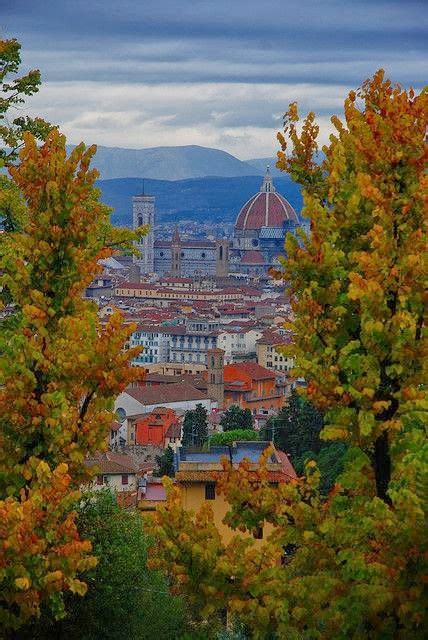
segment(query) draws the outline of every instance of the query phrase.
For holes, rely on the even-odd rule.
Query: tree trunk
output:
[[[376,492],[378,497],[391,506],[391,500],[387,494],[388,489],[391,477],[391,462],[389,450],[388,436],[385,430],[377,439],[375,442],[374,453],[374,465],[376,485]]]

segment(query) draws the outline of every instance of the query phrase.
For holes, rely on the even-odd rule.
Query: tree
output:
[[[19,116],[9,121],[8,112],[12,108],[16,107],[25,101],[25,96],[30,96],[38,92],[41,81],[39,70],[33,70],[21,77],[15,77],[11,80],[7,79],[9,75],[15,76],[18,72],[21,60],[20,55],[21,46],[16,39],[10,40],[0,40],[0,83],[2,92],[0,100],[0,140],[5,147],[0,149],[0,166],[11,163],[17,159],[17,152],[23,143],[23,134],[30,131],[37,140],[45,140],[48,133],[53,127],[42,119]]]
[[[318,453],[322,444],[319,435],[324,425],[322,414],[309,402],[293,391],[286,406],[281,409],[276,416],[269,418],[266,426],[261,431],[263,439],[273,440],[275,445],[287,453],[292,457],[293,461],[298,458],[306,451],[312,451]]]
[[[20,630],[21,640],[50,640],[54,638],[66,638],[70,640],[121,640],[125,638],[144,640],[155,638],[166,640],[179,637],[183,624],[184,607],[182,602],[169,594],[167,580],[157,571],[149,570],[146,563],[149,540],[143,528],[140,513],[125,511],[118,506],[116,501],[108,489],[83,496],[78,509],[77,525],[82,538],[90,540],[95,554],[99,557],[99,564],[84,576],[89,589],[84,599],[69,594],[67,601],[67,615],[63,620],[55,621],[47,617]]]
[[[333,116],[336,134],[331,136],[329,146],[324,147],[325,159],[320,166],[316,161],[318,127],[312,113],[304,120],[301,135],[297,131],[297,106],[292,104],[284,119],[284,134],[278,136],[282,146],[277,165],[303,186],[304,214],[311,219],[311,235],[307,238],[301,233],[300,242],[289,234],[286,241],[287,258],[280,275],[287,280],[295,318],[292,326],[296,339],[291,348],[297,359],[296,373],[308,380],[307,395],[316,406],[327,413],[323,437],[331,439],[341,438],[363,448],[371,458],[376,480],[377,496],[389,501],[388,489],[391,476],[391,448],[404,429],[420,427],[425,394],[423,317],[424,273],[421,260],[426,239],[424,233],[425,142],[427,119],[427,92],[417,96],[385,80],[383,71],[379,71],[356,92],[351,92],[345,102],[345,124]],[[292,142],[291,155],[286,156],[287,138]]]
[[[321,439],[320,435],[324,425],[323,415],[306,399],[294,391],[291,395],[286,406],[281,409],[277,415],[270,418],[265,428],[261,430],[260,439],[272,440],[275,446],[289,455],[296,472],[300,475],[304,474],[305,463],[308,459],[316,461],[320,472],[320,490],[324,495],[332,488],[338,475],[343,471],[344,461],[348,445],[343,442],[326,441]]]
[[[175,472],[174,465],[174,453],[172,447],[168,446],[161,455],[156,455],[155,460],[158,466],[153,474],[159,477],[166,476],[173,477]]]
[[[0,342],[0,413],[2,420],[0,473],[0,520],[3,526],[0,625],[17,629],[22,622],[38,614],[43,601],[56,617],[63,614],[63,591],[83,594],[87,588],[77,577],[97,562],[90,554],[91,543],[80,538],[73,509],[79,494],[78,489],[89,477],[83,462],[85,456],[105,447],[106,436],[113,417],[113,399],[139,373],[129,365],[139,349],[122,350],[134,327],[124,324],[121,314],[115,312],[104,325],[99,321],[95,304],[82,298],[85,288],[100,270],[99,259],[111,255],[116,247],[129,246],[136,235],[127,230],[115,229],[109,223],[109,209],[98,201],[98,191],[93,187],[98,173],[88,167],[96,149],[78,145],[67,159],[64,136],[53,130],[39,149],[32,134],[25,133],[19,163],[8,170],[20,194],[19,211],[6,211],[6,217],[16,213],[12,231],[0,234],[0,289],[13,310],[1,321]]]
[[[239,429],[253,429],[253,424],[251,410],[249,409],[242,409],[236,405],[231,405],[224,413],[220,421],[220,423],[224,431]]]
[[[186,412],[183,423],[183,435],[182,442],[183,446],[200,447],[204,444],[208,437],[207,416],[207,410],[201,404],[197,404],[195,410],[190,410]]]
[[[285,118],[285,133],[293,143],[292,155],[285,157],[286,138],[280,135],[283,150],[279,161],[304,188],[305,211],[312,221],[311,237],[287,238],[287,255],[281,275],[287,277],[295,316],[293,350],[297,372],[308,380],[307,396],[325,415],[324,437],[350,443],[344,469],[326,499],[319,491],[320,474],[315,461],[308,461],[303,478],[273,487],[265,467],[268,451],[256,472],[247,460],[234,469],[226,459],[217,486],[231,507],[224,522],[247,535],[268,524],[273,527],[262,542],[238,535],[229,543],[219,541],[213,528],[213,518],[206,504],[201,513],[184,512],[173,488],[166,506],[157,513],[157,562],[174,576],[178,589],[199,605],[202,616],[214,616],[227,606],[229,617],[243,623],[252,638],[388,639],[423,638],[428,620],[424,582],[427,570],[426,495],[428,484],[428,445],[425,433],[422,310],[423,212],[424,140],[427,123],[427,95],[392,87],[380,71],[345,101],[345,124],[333,119],[338,132],[324,149],[326,159],[320,167],[315,160],[317,127],[311,114],[297,133],[297,110],[293,104]],[[184,529],[181,537],[169,530],[170,525]]]
[[[235,429],[220,433],[222,432],[216,433],[211,436],[209,441],[210,445],[224,445],[239,441],[255,441],[259,440],[259,433],[251,429]]]

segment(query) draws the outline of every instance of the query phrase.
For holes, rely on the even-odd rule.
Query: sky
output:
[[[322,144],[329,139],[331,114],[341,115],[344,96],[382,66],[393,81],[420,89],[426,76],[428,12],[426,2],[409,0],[57,0],[0,0],[0,37],[17,38],[22,45],[22,69],[39,68],[42,74],[42,88],[22,109],[24,114],[39,115],[60,126],[70,143],[87,142],[107,146],[138,148],[195,144],[222,149],[242,159],[272,156],[277,150],[276,132],[281,128],[282,117],[290,102],[297,101],[302,114],[312,110],[317,113]]]

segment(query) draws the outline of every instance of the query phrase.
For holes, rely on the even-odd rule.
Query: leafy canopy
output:
[[[251,429],[235,429],[220,433],[216,433],[211,436],[209,440],[210,445],[219,445],[230,444],[234,442],[241,441],[254,441],[259,440],[259,433]]]
[[[190,410],[186,412],[183,423],[183,433],[182,442],[183,446],[198,447],[202,447],[208,436],[207,415],[207,410],[201,404],[197,404],[195,410]]]
[[[224,431],[239,429],[253,429],[253,424],[251,410],[249,409],[242,409],[236,405],[231,405],[224,413],[221,419],[220,423]]]
[[[153,474],[159,477],[165,476],[174,477],[174,453],[172,448],[169,445],[162,453],[161,455],[156,455],[155,460],[158,465]]]
[[[48,602],[55,616],[63,615],[62,591],[67,590],[83,594],[86,588],[77,576],[96,562],[89,555],[91,544],[79,538],[72,508],[78,496],[77,489],[88,477],[83,461],[85,456],[105,447],[109,427],[113,419],[113,399],[138,374],[129,364],[139,349],[124,351],[123,346],[134,327],[124,325],[121,314],[115,312],[104,325],[100,323],[95,305],[82,298],[85,288],[100,270],[99,259],[111,255],[116,247],[129,246],[136,235],[127,230],[115,229],[109,223],[109,209],[98,201],[98,191],[93,187],[98,173],[88,168],[96,147],[87,148],[81,143],[67,159],[64,136],[53,129],[40,149],[31,133],[25,133],[19,163],[8,170],[20,194],[19,215],[0,239],[0,281],[3,304],[9,304],[7,315],[1,320],[0,343],[0,412],[2,423],[0,438],[0,495],[0,517],[4,530],[2,557],[0,622],[4,626],[16,627],[39,611],[41,601]]]
[[[27,74],[19,77],[15,77],[18,72],[21,60],[20,55],[21,45],[16,39],[10,40],[0,40],[0,83],[1,87],[0,108],[0,166],[11,163],[17,159],[17,152],[23,143],[23,134],[30,131],[37,140],[45,140],[48,133],[54,127],[40,118],[31,118],[27,116],[20,116],[10,119],[8,112],[25,102],[25,97],[38,92],[41,81],[39,70],[32,70]]]
[[[324,149],[325,159],[321,165],[316,163],[318,127],[312,113],[305,119],[299,135],[297,106],[292,104],[285,117],[278,166],[291,174],[304,188],[304,214],[311,219],[311,233],[309,238],[302,233],[300,243],[289,234],[286,241],[287,256],[280,275],[288,281],[295,319],[291,326],[297,338],[290,348],[296,357],[296,374],[308,380],[307,395],[318,408],[326,412],[323,436],[328,439],[340,438],[364,449],[372,460],[378,496],[387,500],[391,469],[391,446],[405,429],[422,428],[426,406],[426,360],[424,353],[426,338],[423,328],[424,296],[424,272],[426,207],[424,201],[427,183],[426,160],[427,93],[415,94],[385,80],[383,71],[378,71],[371,80],[366,81],[357,92],[352,91],[344,102],[345,122],[332,118],[336,131]],[[290,140],[292,149],[288,157],[285,153]]]
[[[277,415],[269,419],[265,428],[261,430],[260,437],[264,440],[272,440],[276,447],[288,454],[295,470],[301,476],[304,472],[306,460],[316,460],[320,473],[320,491],[325,494],[332,488],[338,475],[343,471],[344,462],[348,446],[345,442],[326,441],[320,438],[320,434],[324,426],[323,415],[306,399],[294,391],[288,400],[287,405],[282,408]]]
[[[85,574],[88,590],[84,598],[68,594],[67,600],[67,615],[63,620],[55,621],[44,615],[41,620],[19,631],[21,640],[49,640],[56,637],[71,640],[121,640],[125,638],[144,640],[155,638],[166,640],[179,636],[183,625],[183,604],[178,598],[170,596],[165,578],[157,571],[149,570],[147,566],[147,549],[150,541],[144,530],[140,513],[122,510],[109,490],[103,490],[92,493],[84,494],[79,504],[76,523],[81,537],[91,541],[94,553],[99,557],[98,565]]]

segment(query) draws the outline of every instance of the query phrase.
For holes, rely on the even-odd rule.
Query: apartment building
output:
[[[264,331],[262,336],[257,340],[256,345],[257,362],[263,367],[280,372],[289,372],[293,367],[293,359],[281,352],[281,348],[290,344],[291,338],[290,333],[282,329],[276,331],[269,329]]]

